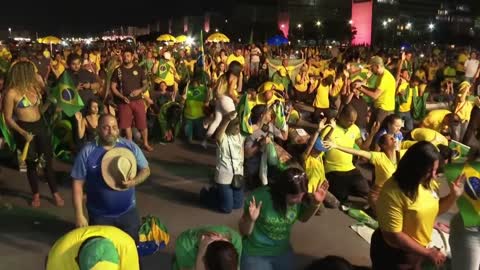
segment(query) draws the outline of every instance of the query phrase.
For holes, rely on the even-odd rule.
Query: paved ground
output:
[[[167,226],[172,236],[172,241],[166,250],[145,259],[145,269],[169,269],[176,236],[185,229],[207,224],[225,224],[235,228],[242,211],[237,211],[229,215],[218,214],[200,206],[198,193],[202,186],[206,185],[214,167],[214,149],[205,150],[196,147],[192,149],[181,143],[169,145],[155,145],[155,152],[147,156],[151,166],[152,174],[148,181],[137,189],[138,207],[142,215],[153,214],[161,218]],[[53,242],[66,232],[73,228],[73,213],[68,165],[57,163],[55,167],[62,186],[61,191],[66,200],[65,208],[57,208],[45,198],[42,199],[42,207],[36,211],[26,206],[30,195],[26,175],[8,166],[9,160],[0,159],[0,191],[2,204],[12,204],[12,209],[0,208],[0,270],[13,269],[42,269],[44,258]],[[321,216],[315,216],[307,223],[295,224],[291,240],[295,251],[298,255],[299,268],[316,258],[328,255],[341,255],[358,265],[369,265],[369,245],[347,227],[355,222],[338,210],[328,210]],[[42,194],[49,196],[48,186],[42,183],[41,188]]]

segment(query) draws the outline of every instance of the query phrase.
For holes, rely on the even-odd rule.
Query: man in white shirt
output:
[[[466,61],[464,65],[465,67],[465,80],[471,83],[472,83],[475,78],[476,77],[480,61],[477,59],[477,55],[476,52],[472,52],[469,60]]]
[[[254,76],[258,75],[259,65],[260,61],[261,51],[254,43],[250,52],[251,59],[250,63],[251,67],[250,72],[251,70],[251,75]]]

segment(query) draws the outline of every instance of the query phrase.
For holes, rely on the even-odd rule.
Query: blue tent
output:
[[[283,36],[279,35],[277,35],[268,39],[267,42],[270,45],[275,46],[279,46],[283,45],[288,44],[288,39]]]

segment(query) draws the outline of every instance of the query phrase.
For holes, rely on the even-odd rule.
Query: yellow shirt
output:
[[[318,157],[308,156],[305,162],[305,172],[307,176],[308,180],[308,192],[311,193],[315,191],[322,182],[326,179],[325,176],[325,169],[323,164],[322,155],[321,153]]]
[[[95,64],[96,71],[99,71],[100,70],[101,62],[101,56],[98,54],[90,53],[89,56],[90,63],[91,62]]]
[[[382,187],[387,180],[391,177],[396,170],[399,159],[396,163],[389,159],[385,153],[381,152],[371,152],[370,163],[374,165],[375,173],[375,185]],[[400,159],[405,154],[406,150],[400,150]]]
[[[438,71],[438,67],[434,66],[432,66],[428,68],[428,81],[432,81],[435,80],[437,71]]]
[[[323,74],[323,78],[325,78],[331,75],[332,75],[334,79],[336,75],[336,71],[333,69],[326,69],[328,70],[324,70]]]
[[[326,173],[334,171],[346,172],[355,169],[355,167],[352,160],[353,156],[336,149],[332,149],[325,153],[325,169]],[[330,137],[330,139],[337,145],[349,148],[353,148],[355,144],[356,140],[360,139],[361,137],[360,129],[355,124],[346,129],[345,129],[337,125],[334,129]],[[329,132],[330,128],[327,128],[322,134],[322,139]]]
[[[342,77],[341,77],[336,80],[334,85],[333,86],[332,93],[332,97],[337,97],[340,93],[344,85],[344,81]]]
[[[316,67],[312,65],[308,67],[308,75],[311,76],[319,76],[319,75],[321,71],[321,69]]]
[[[384,185],[377,202],[376,209],[380,230],[387,232],[402,232],[408,235],[418,243],[425,247],[430,243],[434,224],[439,211],[439,205],[438,184],[432,181],[431,188],[426,188],[422,185],[419,185],[417,198],[414,202],[404,194],[400,189],[397,183],[394,179],[389,179]]]
[[[79,270],[79,266],[75,259],[78,255],[79,249],[82,244],[86,239],[99,236],[111,240],[116,248],[120,259],[120,270],[139,270],[139,262],[138,253],[135,242],[128,234],[117,228],[110,226],[88,226],[71,231],[56,241],[48,255],[48,260],[46,270],[60,270],[64,269],[73,270]]]
[[[411,136],[413,140],[417,141],[428,141],[435,145],[441,144],[447,146],[448,146],[449,143],[447,138],[438,132],[434,130],[427,128],[416,128],[411,132]]]
[[[319,83],[319,85],[317,89],[316,97],[314,101],[313,105],[315,108],[324,109],[328,109],[329,107],[329,96],[330,86],[325,86],[321,83]]]
[[[230,54],[227,59],[227,66],[230,65],[231,62],[236,61],[238,61],[243,67],[245,64],[245,60],[243,56],[238,56],[238,57],[233,54]]]
[[[300,92],[304,92],[307,91],[309,82],[309,77],[307,74],[302,82],[302,75],[298,73],[295,79],[295,84],[294,86],[296,90]]]
[[[425,81],[426,79],[426,74],[424,70],[422,69],[420,69],[415,72],[415,76],[417,76],[420,80]]]
[[[194,67],[197,61],[195,60],[184,60],[184,63],[187,68],[188,68],[191,73],[195,72],[194,71]]]
[[[399,93],[403,93],[405,95],[409,92],[407,97],[406,98],[406,102],[399,105],[399,112],[410,112],[411,110],[413,98],[413,94],[415,90],[416,91],[418,92],[418,88],[417,87],[413,88],[410,88],[410,92],[406,90],[410,87],[408,82],[403,82],[400,86],[398,90]]]
[[[472,110],[474,106],[474,103],[470,101],[467,100],[461,105],[456,108],[455,113],[458,115],[462,122],[466,122],[470,121],[470,118]]]
[[[428,128],[432,129],[436,131],[440,131],[443,120],[445,116],[451,113],[449,110],[441,109],[437,109],[439,110],[433,110],[429,112],[422,122],[422,125],[424,128]]]
[[[465,63],[468,59],[468,55],[467,55],[463,53],[459,54],[457,61],[456,70],[460,72],[464,72],[465,71],[465,67],[464,65]]]
[[[385,69],[377,88],[381,90],[380,96],[375,100],[374,105],[375,108],[384,110],[385,111],[395,111],[395,103],[396,83],[395,79],[389,71]]]
[[[57,79],[62,75],[65,70],[65,67],[63,63],[62,62],[58,63],[56,60],[52,60],[54,61],[51,61],[51,68],[53,72]]]

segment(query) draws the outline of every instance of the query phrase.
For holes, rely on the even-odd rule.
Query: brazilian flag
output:
[[[449,148],[452,149],[453,153],[453,159],[456,160],[458,159],[467,157],[470,150],[470,147],[459,142],[454,140],[451,140],[449,144]]]
[[[170,236],[166,227],[160,220],[159,218],[151,215],[142,218],[142,224],[139,230],[139,243],[137,247],[140,256],[147,256],[152,254],[156,252],[161,249],[165,248],[168,244],[170,240]]]
[[[157,73],[157,77],[161,79],[161,80],[165,80],[167,76],[169,73],[171,67],[169,63],[168,63],[169,61],[164,59],[160,59],[159,61],[159,65]]]
[[[283,103],[282,102],[278,102],[273,105],[273,111],[275,115],[275,126],[281,129],[282,129],[285,127],[286,123],[286,117]]]
[[[10,150],[15,150],[16,146],[15,141],[13,135],[7,125],[3,113],[0,113],[0,131],[7,145],[8,145]]]
[[[250,105],[248,101],[248,94],[245,93],[242,97],[237,107],[237,111],[239,116],[240,116],[240,125],[241,131],[245,134],[252,134],[253,130],[252,125],[250,121],[251,110]]]
[[[73,81],[68,72],[64,72],[60,78],[57,86],[53,89],[52,93],[53,99],[54,97],[58,105],[68,117],[72,117],[75,113],[81,110],[85,106],[77,90],[74,85]]]
[[[445,170],[445,176],[449,182],[453,182],[460,174],[465,174],[466,180],[464,187],[465,190],[463,195],[456,201],[465,226],[468,227],[476,227],[480,226],[480,162],[466,163],[468,164],[460,163],[454,163],[446,165]]]
[[[1,57],[0,58],[0,74],[6,74],[10,68],[10,62]]]

